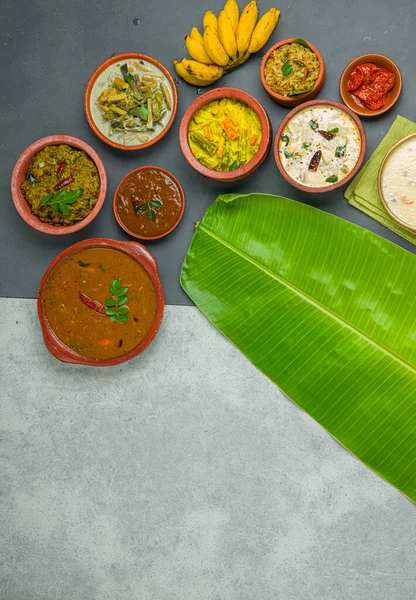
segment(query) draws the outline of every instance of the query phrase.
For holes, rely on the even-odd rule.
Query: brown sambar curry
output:
[[[99,360],[117,358],[126,354],[138,346],[144,339],[150,330],[156,316],[157,306],[156,293],[151,279],[146,271],[137,261],[120,251],[99,247],[81,250],[65,258],[54,268],[49,279],[43,302],[46,319],[54,333],[66,346],[82,356]]]
[[[173,178],[162,169],[150,168],[133,171],[122,183],[118,192],[116,209],[121,221],[130,232],[144,238],[153,238],[161,236],[169,232],[177,223],[181,216],[183,208],[183,199],[179,187]]]

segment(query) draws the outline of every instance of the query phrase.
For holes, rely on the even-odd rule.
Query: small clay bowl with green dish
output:
[[[113,198],[113,209],[116,220],[122,229],[132,237],[142,240],[157,240],[170,234],[178,225],[183,215],[185,207],[185,198],[183,189],[177,178],[168,171],[162,168],[153,166],[144,166],[133,170],[125,175],[118,185]]]
[[[295,107],[307,101],[313,100],[321,91],[325,82],[326,73],[324,59],[316,47],[308,41],[298,38],[290,38],[279,42],[270,48],[263,58],[260,67],[260,76],[262,84],[269,96],[277,103],[283,106],[290,107]],[[314,83],[312,88],[305,92],[293,95],[283,95],[277,92],[267,83],[265,73],[266,66],[271,55],[285,44],[291,44],[297,42],[302,46],[308,48],[315,54],[319,64],[319,73]],[[285,61],[286,65],[285,72],[289,77],[296,65],[291,63],[291,61]]]
[[[13,170],[11,182],[11,194],[16,209],[24,221],[33,228],[44,233],[54,235],[63,235],[76,232],[84,228],[97,216],[103,205],[107,189],[107,179],[104,166],[100,158],[93,148],[78,138],[64,135],[53,135],[41,139],[33,143],[21,154]],[[53,204],[53,201],[61,190],[62,203]],[[83,189],[74,202],[74,194],[68,196],[68,192],[78,192]],[[51,196],[45,205],[44,200],[46,196]],[[45,164],[40,158],[47,155]],[[32,207],[38,214],[33,213]],[[56,151],[56,158],[52,156]]]

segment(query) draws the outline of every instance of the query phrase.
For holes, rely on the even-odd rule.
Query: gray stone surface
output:
[[[309,203],[367,228],[414,252],[413,246],[349,205],[343,197],[343,189],[328,194],[312,195],[297,191],[284,181],[278,172],[271,153],[261,169],[245,180],[236,184],[224,185],[205,179],[188,166],[180,151],[177,138],[180,121],[187,107],[197,96],[197,90],[178,79],[179,107],[175,124],[162,142],[147,150],[132,154],[114,151],[98,139],[89,128],[83,113],[83,95],[87,81],[96,67],[114,53],[137,51],[149,54],[160,60],[174,73],[172,62],[185,54],[184,37],[195,24],[200,26],[204,12],[210,8],[218,14],[225,0],[125,0],[121,2],[102,0],[99,4],[86,0],[10,0],[1,4],[0,33],[2,88],[0,98],[0,192],[4,208],[0,222],[0,254],[9,258],[0,264],[0,296],[36,297],[38,284],[47,266],[59,251],[81,239],[99,236],[121,239],[126,237],[115,221],[112,212],[112,196],[119,181],[130,169],[147,164],[162,166],[173,172],[183,184],[187,203],[183,221],[175,231],[165,239],[148,245],[158,261],[168,304],[191,304],[179,285],[179,271],[193,232],[193,223],[199,220],[218,193],[235,191],[275,193]],[[327,69],[327,80],[319,98],[339,100],[339,76],[348,62],[362,53],[377,52],[386,54],[398,63],[403,73],[404,84],[402,96],[397,105],[382,118],[365,120],[369,156],[386,132],[397,114],[416,120],[414,96],[416,78],[415,41],[416,0],[350,0],[346,1],[322,0],[315,2],[304,0],[259,0],[260,11],[264,12],[275,3],[281,11],[281,19],[270,43],[290,37],[302,37],[314,43],[324,56]],[[109,184],[107,200],[100,214],[94,222],[78,234],[54,238],[35,231],[25,224],[11,205],[9,182],[14,164],[20,154],[30,143],[44,136],[58,133],[71,134],[88,142],[98,151],[107,169]],[[219,84],[241,88],[253,94],[268,111],[275,131],[288,110],[275,104],[261,86],[259,75],[261,52],[243,67],[228,75]],[[9,276],[11,263],[14,277]]]
[[[1,387],[0,422],[0,596],[1,600],[306,600],[413,600],[416,596],[415,542],[416,536],[415,506],[338,445],[323,429],[288,400],[193,308],[168,306],[159,336],[144,354],[121,367],[101,369],[63,365],[50,356],[42,343],[34,301],[1,299],[0,304],[1,341],[0,366]]]

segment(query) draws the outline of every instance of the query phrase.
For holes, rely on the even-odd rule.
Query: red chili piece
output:
[[[105,310],[102,304],[101,304],[97,301],[91,299],[83,293],[79,291],[79,297],[82,302],[89,308],[100,314],[104,315],[105,314]]]
[[[383,68],[378,68],[372,63],[367,63],[357,66],[351,75],[346,88],[351,92],[354,97],[359,99],[361,105],[371,110],[378,110],[383,107],[388,99],[387,93],[393,88],[395,81],[395,74]],[[357,84],[362,76],[362,81],[357,87]]]
[[[322,153],[319,149],[313,156],[311,160],[308,168],[312,171],[316,171],[318,167],[322,156]]]
[[[54,187],[55,190],[59,190],[64,187],[68,185],[74,181],[72,176],[69,176],[69,177],[57,183]]]
[[[134,196],[132,196],[132,203],[136,216],[139,216],[140,208],[140,204],[138,199]]]
[[[356,67],[352,72],[349,78],[347,85],[347,90],[349,91],[353,91],[359,88],[361,84],[362,84],[364,79],[364,75],[362,71],[359,67]]]
[[[318,133],[326,139],[329,140],[333,139],[335,136],[332,134],[324,130],[317,130]]]
[[[56,172],[56,176],[58,176],[58,177],[62,174],[65,167],[65,161],[62,161],[59,165],[59,166]]]

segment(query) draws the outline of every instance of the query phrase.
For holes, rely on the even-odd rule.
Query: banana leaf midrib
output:
[[[385,346],[350,323],[298,288],[272,271],[263,266],[241,250],[230,244],[223,239],[212,232],[211,230],[201,223],[196,223],[196,229],[202,230],[227,248],[243,258],[248,262],[265,273],[265,274],[274,279],[299,296],[303,298],[312,305],[343,325],[378,349],[387,354],[396,361],[416,374],[416,369],[408,362],[389,349]]]

